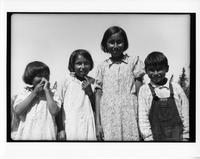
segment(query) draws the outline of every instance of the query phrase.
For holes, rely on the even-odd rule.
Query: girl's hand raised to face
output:
[[[49,90],[49,85],[50,85],[47,79],[43,77],[41,81],[36,85],[33,91],[37,94],[38,94],[42,91],[45,90]]]
[[[43,76],[42,80],[44,85],[43,87],[44,91],[48,91],[50,89],[50,85],[49,81],[45,78]]]
[[[88,96],[91,96],[93,93],[91,86],[91,84],[88,78],[86,77],[85,76],[86,81],[85,79],[82,83],[82,88]]]
[[[39,94],[42,90],[43,92],[44,81],[42,79],[34,88],[33,92],[36,94]]]

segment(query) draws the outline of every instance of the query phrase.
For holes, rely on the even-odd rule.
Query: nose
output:
[[[115,42],[112,49],[114,49],[112,50],[118,49],[118,44]]]
[[[118,45],[116,41],[114,44],[114,48],[118,47]]]
[[[83,62],[80,66],[81,69],[84,69],[85,68],[85,64]]]
[[[158,71],[156,69],[153,73],[153,77],[159,77],[160,75]]]
[[[156,70],[155,69],[154,74],[158,74],[158,71]]]

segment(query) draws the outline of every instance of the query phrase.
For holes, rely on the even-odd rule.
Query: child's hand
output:
[[[97,125],[96,128],[96,136],[98,141],[103,141],[104,140],[104,136],[103,129],[101,125]]]
[[[184,137],[182,141],[189,141],[189,139],[185,138]]]
[[[43,89],[44,83],[42,79],[34,88],[33,92],[36,94],[39,94]]]
[[[44,84],[43,89],[45,90],[43,91],[48,91],[50,89],[50,85],[49,81],[45,78],[43,76],[42,80]]]
[[[59,140],[65,140],[66,138],[66,134],[64,130],[63,130],[59,132],[58,131],[57,138]]]
[[[87,79],[82,82],[82,88],[88,96],[91,96],[93,93],[91,86],[91,83],[90,83],[88,78],[86,77],[84,78]]]

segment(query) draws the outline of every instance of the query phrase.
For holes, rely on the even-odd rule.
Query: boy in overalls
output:
[[[166,57],[163,53],[159,52],[151,52],[145,60],[145,69],[147,74],[150,79],[150,83],[143,85],[140,89],[138,98],[139,102],[139,107],[138,111],[139,117],[139,127],[144,141],[189,141],[189,105],[188,100],[182,88],[176,83],[171,82],[171,80],[168,80],[165,76],[168,71],[169,67],[168,65],[168,61]]]

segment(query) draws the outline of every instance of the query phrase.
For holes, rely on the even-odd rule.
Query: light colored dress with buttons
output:
[[[109,59],[106,60],[98,66],[96,78],[96,87],[99,88],[103,91],[100,103],[100,111],[101,123],[103,128],[104,136],[105,141],[111,140],[109,141],[135,141],[139,140],[139,136],[137,118],[137,109],[138,105],[137,101],[137,97],[135,94],[135,80],[136,78],[144,75],[144,67],[143,63],[139,60],[139,56],[134,58],[127,55],[125,55],[123,60],[117,63],[114,63]]]
[[[20,121],[18,129],[15,135],[14,140],[56,140],[57,128],[55,121],[55,117],[51,115],[48,108],[46,99],[45,99],[41,97],[39,98],[35,98],[32,103],[32,105],[25,115],[23,115],[19,116]],[[14,108],[20,103],[26,99],[31,93],[31,91],[26,89],[22,92],[22,93],[18,95],[14,103]],[[59,101],[59,96],[55,93],[53,96],[54,102],[55,100],[57,104],[60,108],[61,107],[61,103]]]
[[[63,104],[64,112],[64,121],[66,136],[66,140],[75,140],[73,141],[82,140],[82,141],[89,140],[96,140],[96,131],[95,126],[94,115],[90,101],[88,95],[87,96],[82,88],[82,82],[76,78],[70,75],[69,75],[63,83],[60,88],[60,97]]]

